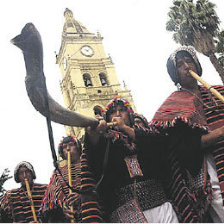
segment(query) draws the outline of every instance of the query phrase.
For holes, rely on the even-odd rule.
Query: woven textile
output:
[[[96,194],[94,190],[95,185],[91,174],[88,170],[88,167],[86,159],[85,148],[82,153],[81,164],[79,163],[71,165],[72,187],[79,192],[80,198],[74,203],[74,208],[77,212],[76,217],[78,222],[101,222],[102,220],[101,215],[98,204],[96,198]],[[64,204],[66,207],[67,198],[69,191],[68,187],[64,181],[65,180],[68,184],[68,169],[67,165],[59,168],[64,178],[64,180],[63,179],[57,170],[54,171],[49,184],[41,207],[41,211],[43,214],[48,212],[49,210],[53,210],[59,208],[57,207],[63,208]]]
[[[143,174],[138,161],[137,159],[137,155],[131,155],[133,156],[128,156],[124,158],[125,161],[129,172],[130,178],[141,176],[143,176]]]
[[[134,183],[121,188],[116,190],[115,192],[114,203],[115,210],[117,209],[123,205],[133,200],[133,199],[137,199],[137,200],[142,211],[149,210],[147,209],[153,208],[167,202],[167,199],[163,190],[162,186],[160,182],[153,179],[149,180],[136,182],[136,196],[134,195],[135,189]]]
[[[59,205],[61,208],[63,205],[64,201],[66,201],[66,197],[69,193],[69,189],[68,187],[57,170],[56,169],[53,173],[44,198],[43,200],[42,211],[44,212],[49,209],[51,209],[50,210],[55,208]],[[74,189],[79,190],[80,190],[81,180],[81,178],[80,163],[76,164],[72,164],[71,167],[72,185]],[[67,164],[66,166],[60,167],[58,168],[60,169],[63,176],[67,183],[68,183],[68,169]]]
[[[132,200],[128,201],[123,205],[114,211],[112,213],[111,218],[111,222],[114,223],[147,223],[147,221],[145,217],[136,200]]]
[[[97,223],[98,222],[102,222],[102,216],[97,199],[95,189],[95,181],[89,169],[86,152],[88,150],[85,148],[83,148],[81,159],[81,185],[80,189],[81,193],[81,202],[82,222],[86,223],[91,222]]]
[[[211,131],[216,129],[224,125],[224,103],[222,102],[208,91],[204,88],[200,88],[203,101],[205,106],[204,107],[205,115],[207,119],[208,126]],[[224,141],[222,141],[215,145],[211,150],[215,161],[217,174],[219,180],[221,191],[223,202],[223,206],[224,204]],[[224,95],[224,87],[222,86],[214,86],[214,88],[218,91],[223,95]]]
[[[23,187],[20,188],[11,190],[7,192],[4,196],[1,201],[1,210],[2,222],[11,222],[28,223],[34,221],[32,212],[31,207],[30,201],[27,194],[26,189],[25,191]],[[41,204],[47,185],[35,184],[34,184],[31,190],[32,198],[34,205],[35,211],[38,219],[40,218],[38,214],[38,210],[40,209]]]
[[[193,178],[190,176],[186,177],[186,170],[182,170],[180,163],[177,158],[175,152],[170,154],[168,159],[171,165],[171,179],[167,187],[169,198],[173,201],[173,205],[178,215],[178,218],[180,222],[188,223],[192,223],[203,222],[204,216],[208,209],[210,203],[211,197],[211,187],[210,183],[208,179],[207,169],[204,162],[203,167],[197,176]],[[187,171],[187,176],[189,174]]]
[[[208,209],[211,198],[211,187],[205,164],[199,173],[196,177],[190,176],[188,171],[183,168],[178,158],[176,150],[181,150],[177,149],[170,152],[168,159],[171,170],[171,178],[167,189],[168,191],[169,197],[173,202],[180,222],[202,222]],[[198,129],[200,134],[205,134],[208,132],[207,121],[202,103],[196,96],[188,92],[182,91],[178,92],[174,92],[163,104],[156,113],[151,123],[155,125],[161,131],[168,131],[170,127],[174,127],[181,122],[193,129]],[[204,88],[200,89],[204,91]]]
[[[174,127],[178,121],[181,121],[185,123],[193,128],[200,128],[203,132],[206,131],[206,125],[207,125],[203,110],[200,101],[194,96],[187,92],[181,91],[179,91],[172,93],[157,111],[155,115],[150,123],[152,126],[152,124],[161,129],[165,129],[170,127]]]

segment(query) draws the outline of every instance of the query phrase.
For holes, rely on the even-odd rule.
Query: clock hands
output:
[[[92,56],[93,55],[93,51],[91,47],[89,46],[83,46],[81,49],[81,53],[85,55],[86,56]]]

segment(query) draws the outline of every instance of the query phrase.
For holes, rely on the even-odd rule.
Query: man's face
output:
[[[114,109],[109,116],[110,121],[113,121],[111,120],[115,117],[119,117],[123,119],[124,123],[128,126],[130,126],[130,123],[129,112],[128,112],[126,107],[119,105],[118,106],[114,108]]]
[[[24,185],[25,187],[25,180],[26,178],[31,186],[33,183],[33,177],[31,171],[24,166],[23,166],[19,168],[18,175],[20,181],[23,187]]]
[[[70,151],[71,157],[71,161],[74,162],[78,162],[80,160],[80,156],[78,151],[78,147],[75,143],[71,141],[72,142],[65,143],[64,142],[62,146],[63,150],[63,154],[66,159],[68,159],[67,156],[69,151]]]
[[[184,57],[177,58],[176,63],[177,72],[179,77],[179,79],[181,86],[187,89],[190,88],[192,88],[193,85],[197,84],[197,81],[190,75],[189,70],[191,70],[197,73],[197,70],[194,62],[190,56],[182,56]]]

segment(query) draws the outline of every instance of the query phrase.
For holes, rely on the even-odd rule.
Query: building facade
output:
[[[61,46],[56,61],[59,66],[62,75],[61,88],[66,108],[85,115],[94,116],[94,114],[100,113],[100,109],[110,100],[115,96],[120,95],[131,103],[135,109],[132,97],[130,92],[125,85],[122,89],[116,74],[114,65],[110,57],[106,55],[102,42],[102,37],[98,31],[97,34],[91,33],[79,22],[74,18],[71,10],[66,9],[64,13],[65,21],[62,35]],[[75,127],[66,127],[67,134],[73,133],[79,138],[81,138],[84,132],[83,128]]]

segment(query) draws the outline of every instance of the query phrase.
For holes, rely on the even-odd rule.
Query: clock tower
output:
[[[71,10],[66,9],[64,13],[65,21],[63,29],[61,45],[59,52],[56,59],[56,62],[59,66],[62,76],[61,89],[66,107],[69,109],[85,115],[94,116],[94,114],[100,113],[100,109],[104,107],[105,104],[115,96],[120,95],[131,103],[134,109],[135,109],[132,97],[126,86],[122,88],[117,77],[113,63],[110,57],[107,56],[104,50],[102,42],[102,37],[98,31],[97,34],[91,33],[79,22],[74,18]],[[73,133],[79,138],[81,138],[84,132],[83,128],[75,127],[66,127],[67,134]]]

